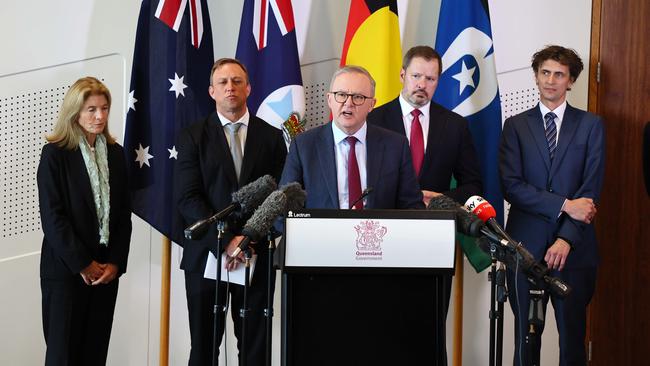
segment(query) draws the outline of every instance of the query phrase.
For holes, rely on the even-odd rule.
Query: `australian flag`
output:
[[[283,130],[287,141],[301,131],[305,108],[305,99],[301,75],[292,5],[290,0],[245,0],[242,14],[240,30],[236,53],[236,57],[247,66],[252,90],[247,102],[250,113],[259,117],[274,126]]]
[[[182,230],[173,227],[173,172],[178,153],[175,146],[176,134],[185,126],[207,115],[215,106],[208,93],[210,71],[214,60],[211,27],[206,0],[143,0],[139,15],[134,53],[125,131],[124,148],[128,165],[134,212],[160,232],[179,243]]]
[[[498,147],[502,126],[501,111],[490,22],[487,4],[487,0],[443,0],[441,6],[435,48],[441,54],[443,69],[434,98],[438,103],[468,119],[470,128],[480,161],[485,198],[496,208],[498,220],[503,224],[503,198],[500,188],[498,169]]]

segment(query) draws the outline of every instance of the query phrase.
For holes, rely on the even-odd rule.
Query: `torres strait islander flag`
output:
[[[247,102],[250,113],[261,118],[270,124],[282,130],[288,145],[292,137],[304,130],[305,96],[302,81],[296,37],[296,33],[292,5],[290,0],[245,0],[242,15],[236,57],[247,67],[251,86],[251,93]]]
[[[377,106],[387,103],[397,97],[402,87],[400,79],[400,74],[402,59],[398,14],[396,0],[351,0],[348,22],[340,65],[357,65],[366,68],[374,78],[377,84],[375,95]]]

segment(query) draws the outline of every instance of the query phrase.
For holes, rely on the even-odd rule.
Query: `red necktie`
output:
[[[414,169],[417,177],[420,173],[424,158],[424,141],[422,127],[420,123],[419,116],[422,112],[418,109],[414,109],[411,113],[413,117],[410,134],[410,147]]]
[[[348,171],[348,201],[349,205],[358,200],[361,196],[361,180],[355,150],[355,145],[357,141],[357,138],[353,136],[348,136],[346,139],[350,147],[347,169]],[[359,209],[363,209],[363,200],[359,200],[355,205],[354,208]],[[348,207],[351,209],[354,207]]]

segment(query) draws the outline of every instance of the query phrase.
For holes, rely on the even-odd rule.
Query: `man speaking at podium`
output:
[[[435,319],[431,311],[434,305],[433,275],[401,275],[393,273],[377,273],[371,269],[365,271],[355,268],[345,273],[335,270],[333,272],[294,276],[291,284],[293,313],[289,318],[288,329],[300,328],[317,330],[310,337],[293,337],[288,358],[296,365],[309,364],[433,364],[434,356],[431,345],[434,339]],[[280,183],[300,182],[307,192],[306,209],[424,209],[423,198],[414,173],[408,142],[404,136],[366,123],[366,117],[375,105],[375,82],[367,70],[358,66],[344,66],[334,73],[326,98],[332,113],[333,121],[298,135],[291,144]]]

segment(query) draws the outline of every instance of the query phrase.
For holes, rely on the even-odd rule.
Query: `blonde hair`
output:
[[[66,94],[53,130],[51,134],[46,135],[47,142],[58,144],[59,147],[69,150],[77,150],[81,139],[85,137],[83,130],[78,122],[80,113],[88,97],[95,95],[102,95],[106,98],[110,113],[111,99],[111,94],[107,87],[100,81],[93,77],[85,77],[76,81],[69,89]],[[107,124],[102,133],[105,137],[108,144],[113,144],[117,141],[110,135]]]

